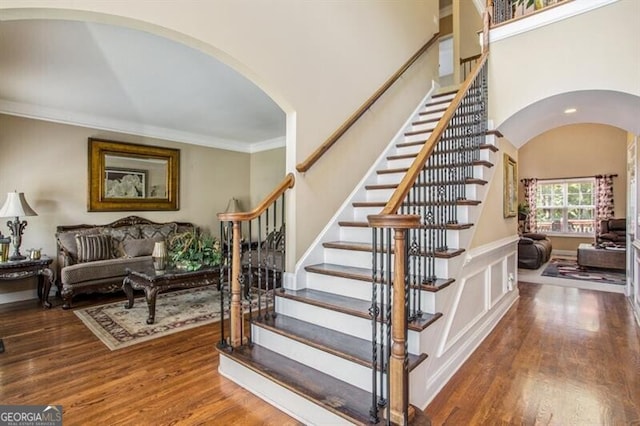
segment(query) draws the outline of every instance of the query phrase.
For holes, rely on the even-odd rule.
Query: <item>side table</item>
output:
[[[5,281],[21,279],[34,276],[38,276],[38,294],[44,308],[50,308],[51,304],[48,300],[48,298],[52,283],[55,281],[55,275],[53,270],[48,268],[54,259],[44,256],[37,260],[29,259],[14,261],[0,262],[0,280]],[[4,346],[0,338],[0,352],[4,352]]]

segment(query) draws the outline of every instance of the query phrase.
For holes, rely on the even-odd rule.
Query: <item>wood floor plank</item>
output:
[[[425,410],[434,425],[601,425],[630,425],[640,423],[640,333],[627,300],[620,294],[520,283],[520,298],[494,330]],[[44,311],[36,300],[0,305],[0,336],[4,341],[7,352],[0,354],[0,401],[4,404],[62,404],[65,425],[107,424],[112,425],[218,424],[231,425],[296,425],[300,423],[218,374],[218,355],[214,347],[220,338],[218,326],[203,326],[115,351],[108,350],[71,311],[61,310],[61,300],[52,297],[54,308]],[[124,296],[93,297],[78,302],[78,306],[124,300]]]
[[[426,409],[434,425],[531,425],[535,424],[556,425],[623,425],[640,424],[640,331],[624,295],[562,287],[520,283],[520,298],[498,325]]]

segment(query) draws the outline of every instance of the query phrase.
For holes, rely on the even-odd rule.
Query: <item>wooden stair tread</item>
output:
[[[452,88],[451,90],[448,90],[434,94],[432,97],[432,98],[436,98],[446,96],[447,96],[458,93],[459,87],[456,88]]]
[[[376,171],[377,174],[390,174],[399,173],[406,174],[409,169],[407,166],[402,168],[397,168],[381,169]],[[450,163],[434,166],[426,166],[422,168],[426,170],[433,169],[438,169],[454,167],[465,167],[469,165],[463,164]],[[473,160],[471,166],[484,166],[489,168],[493,167],[493,163],[485,160]]]
[[[308,272],[362,281],[368,282],[372,282],[372,269],[368,268],[363,268],[348,266],[326,263],[306,266],[305,269]],[[452,279],[439,279],[434,283],[432,283],[419,286],[423,290],[432,292],[436,292],[446,287],[455,281]],[[410,277],[410,282],[412,281]]]
[[[445,181],[441,182],[435,181],[430,182],[421,184],[417,184],[414,186],[446,185],[452,185],[464,183],[465,184],[471,184],[486,185],[488,182],[485,180],[474,178],[466,178],[464,182],[450,181]],[[373,190],[396,189],[398,186],[398,184],[372,184],[364,186],[366,190]]]
[[[332,242],[327,242],[323,243],[323,247],[328,248],[332,248],[336,249],[357,251],[372,252],[372,245],[369,243],[358,242],[340,241],[334,241]],[[441,258],[446,259],[455,257],[459,255],[465,251],[464,249],[448,249],[445,251],[439,251],[435,252],[435,258]],[[393,253],[393,247],[392,250]]]
[[[284,315],[280,314],[273,318],[266,318],[252,321],[257,325],[315,348],[348,360],[366,367],[371,367],[372,345],[370,341],[343,333]],[[427,354],[409,354],[409,371],[413,370],[421,362],[427,358]],[[377,349],[381,349],[380,344]]]
[[[438,205],[442,206],[447,205],[453,205],[462,206],[466,205],[471,206],[479,205],[481,202],[477,200],[460,199],[460,200],[427,202],[412,202],[408,203],[406,202],[401,205],[406,206],[419,206]],[[360,202],[352,202],[353,207],[385,207],[388,202],[382,201],[364,201]]]
[[[338,221],[339,226],[349,227],[370,228],[368,222],[346,221]],[[462,224],[446,224],[444,229],[453,230],[462,230],[469,229],[474,225],[471,223],[466,223]],[[438,228],[438,226],[430,226],[432,227],[427,226],[427,228]]]
[[[451,103],[451,100],[453,99],[438,99],[433,101],[425,103],[425,107],[427,107],[444,104],[445,103]],[[433,97],[432,98],[433,100]]]
[[[371,393],[285,357],[258,345],[246,345],[232,350],[218,349],[219,352],[259,374],[295,393],[352,422],[363,424],[369,424],[369,411],[371,399]]]
[[[413,158],[417,157],[418,153],[417,153],[391,155],[386,157],[387,160],[393,160]],[[436,154],[450,154],[456,152],[469,151],[473,151],[477,149],[474,147],[470,147],[466,148],[446,150],[440,151]],[[482,144],[477,148],[481,150],[486,149],[496,152],[499,149],[493,145],[489,144]]]
[[[280,288],[275,291],[276,297],[281,297],[309,304],[330,310],[370,320],[369,310],[372,302],[363,300],[310,289],[294,290]],[[423,313],[421,317],[409,322],[408,329],[420,332],[441,317],[443,313]]]

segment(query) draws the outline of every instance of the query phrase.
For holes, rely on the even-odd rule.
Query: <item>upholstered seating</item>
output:
[[[550,259],[552,248],[551,242],[545,234],[529,233],[525,233],[521,237],[518,243],[518,267],[528,269],[537,269]]]
[[[600,230],[597,236],[597,244],[609,244],[622,245],[626,246],[626,219],[622,218],[623,219],[612,219],[602,220],[600,224]]]
[[[62,288],[61,295],[64,301],[63,308],[70,309],[73,296],[82,293],[107,292],[120,291],[127,268],[138,268],[150,264],[153,247],[156,241],[168,239],[171,235],[193,229],[194,224],[182,222],[156,223],[137,216],[130,216],[106,225],[86,225],[58,226],[56,236],[58,246],[57,273]]]

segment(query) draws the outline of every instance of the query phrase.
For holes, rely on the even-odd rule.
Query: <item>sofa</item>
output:
[[[608,219],[600,221],[600,229],[596,237],[598,245],[609,245],[626,246],[626,219],[621,218],[619,219]]]
[[[552,248],[551,240],[544,234],[532,233],[523,233],[518,242],[518,267],[526,269],[537,269],[539,268],[550,259]]]
[[[63,300],[63,309],[69,309],[72,305],[72,299],[76,294],[105,293],[121,290],[127,268],[134,268],[150,264],[151,256],[155,242],[168,239],[174,234],[193,229],[196,225],[186,222],[176,222],[158,223],[136,216],[129,216],[105,225],[90,225],[86,224],[58,226],[56,230],[57,254],[56,275],[59,280],[58,287]]]

